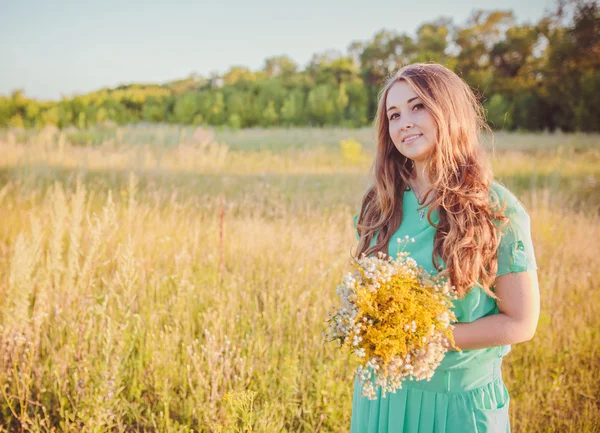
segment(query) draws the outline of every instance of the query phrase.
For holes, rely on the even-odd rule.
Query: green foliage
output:
[[[52,102],[35,100],[25,97],[22,90],[16,90],[9,96],[0,97],[0,127],[35,128],[50,124],[63,128],[70,127],[87,128],[108,121],[121,125],[141,121],[157,123],[164,122],[188,125],[206,124],[233,128],[319,125],[340,125],[346,127],[361,127],[369,124],[375,116],[380,88],[389,74],[406,64],[417,62],[438,62],[457,72],[475,91],[484,103],[491,126],[511,130],[531,130],[600,131],[600,103],[600,7],[595,0],[560,1],[554,12],[549,12],[536,23],[517,24],[513,12],[501,10],[475,10],[465,25],[458,27],[445,17],[420,24],[414,36],[387,30],[378,31],[371,40],[351,42],[347,54],[332,50],[314,54],[304,71],[286,55],[267,58],[262,69],[255,72],[244,66],[233,66],[223,74],[205,78],[194,75],[162,85],[126,85]]]
[[[580,87],[582,90],[581,96],[574,109],[574,126],[576,130],[581,131],[589,132],[598,130],[598,125],[600,117],[600,74],[596,71],[587,71],[580,77]]]
[[[279,116],[275,108],[274,100],[273,102],[271,99],[262,114],[262,126],[268,127],[276,125],[278,122]]]
[[[509,105],[502,95],[498,94],[494,94],[487,105],[487,118],[491,125],[499,129],[511,129],[512,121],[512,117]]]
[[[290,92],[284,101],[281,111],[281,115],[282,123],[289,126],[294,125],[302,125],[305,121],[305,93],[300,89],[295,89]]]
[[[235,131],[241,128],[242,123],[240,115],[234,113],[229,116],[228,120],[228,124],[231,129]]]
[[[307,104],[309,118],[314,125],[324,125],[333,124],[335,117],[335,111],[336,107],[334,98],[333,97],[333,89],[328,84],[322,84],[313,89],[309,92]]]
[[[198,111],[197,99],[195,94],[190,93],[181,95],[176,101],[174,108],[174,117],[177,123],[190,124],[196,115]]]

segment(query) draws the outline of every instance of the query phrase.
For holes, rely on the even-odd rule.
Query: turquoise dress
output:
[[[361,388],[355,378],[352,405],[351,433],[473,433],[510,432],[508,409],[510,398],[502,378],[501,369],[502,358],[510,351],[510,345],[474,350],[468,350],[448,352],[430,381],[405,381],[401,390],[382,398],[380,388],[376,401],[360,396]],[[498,276],[513,272],[520,272],[537,269],[531,237],[529,216],[522,205],[512,193],[494,181],[491,191],[502,203],[506,200],[507,206],[505,213],[511,221],[503,228],[498,253]],[[432,254],[435,229],[427,220],[427,216],[420,218],[417,198],[411,190],[406,190],[403,199],[403,221],[389,242],[388,254],[395,258],[398,248],[397,239],[407,235],[415,239],[414,243],[403,244],[417,263],[430,272],[436,272],[432,262]],[[476,285],[464,298],[455,301],[453,310],[458,322],[472,322],[482,317],[498,313],[497,302]],[[432,222],[439,223],[439,213],[435,210],[432,214]],[[355,229],[358,218],[357,214],[354,219]]]

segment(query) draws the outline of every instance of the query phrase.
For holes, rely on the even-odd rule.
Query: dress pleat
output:
[[[370,400],[361,396],[356,381],[353,399],[353,408],[351,427],[351,433],[510,433],[508,414],[509,397],[503,382],[498,378],[481,387],[462,392],[431,392],[407,385],[393,393],[387,394],[385,398],[381,398],[381,389],[377,391],[377,400]]]
[[[379,422],[380,412],[381,398],[377,398],[377,404],[370,405],[369,415],[368,430],[370,432],[375,432],[379,430]]]
[[[389,397],[384,399],[380,399],[379,412],[379,425],[377,433],[387,433],[389,424],[390,406],[391,400]]]
[[[442,433],[446,431],[447,416],[448,406],[448,394],[435,393],[435,406],[434,426],[433,431],[436,433]]]
[[[405,418],[405,425],[404,429],[406,433],[419,433],[420,416],[421,412],[423,392],[419,390],[408,390],[407,411],[411,416]]]
[[[421,401],[421,408],[419,416],[419,427],[418,432],[434,433],[434,413],[432,409],[435,408],[436,393],[426,392],[422,392]]]
[[[406,415],[407,399],[408,395],[406,392],[402,392],[402,390],[398,390],[397,392],[389,395],[390,403],[389,415],[388,416],[389,422],[388,427],[385,431],[381,431],[378,433],[394,432],[396,431],[401,432],[403,428],[398,426],[404,426],[404,420]]]

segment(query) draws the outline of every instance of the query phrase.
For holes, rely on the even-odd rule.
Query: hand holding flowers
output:
[[[395,259],[386,256],[380,252],[376,258],[363,256],[352,263],[358,272],[353,275],[348,273],[337,289],[342,305],[329,315],[329,340],[339,340],[342,346],[349,347],[357,357],[359,365],[356,372],[363,387],[362,395],[372,399],[376,399],[376,387],[381,386],[383,396],[400,388],[404,379],[419,380],[430,379],[448,350],[448,344],[454,345],[451,324],[456,318],[450,309],[455,298],[451,287],[443,275],[432,276],[416,264],[407,252],[400,251]],[[410,241],[406,238],[398,242]]]

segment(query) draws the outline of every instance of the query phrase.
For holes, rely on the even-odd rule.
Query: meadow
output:
[[[346,432],[350,426],[353,358],[323,340],[326,312],[336,301],[335,287],[350,268],[351,253],[357,245],[351,222],[366,186],[374,148],[372,129],[258,129],[233,131],[142,125],[123,127],[107,126],[89,130],[2,130],[0,138],[0,432]],[[600,134],[512,134],[499,132],[489,144],[496,176],[524,202],[531,217],[543,309],[534,339],[514,346],[504,361],[504,378],[511,396],[510,415],[514,432],[600,432]]]

